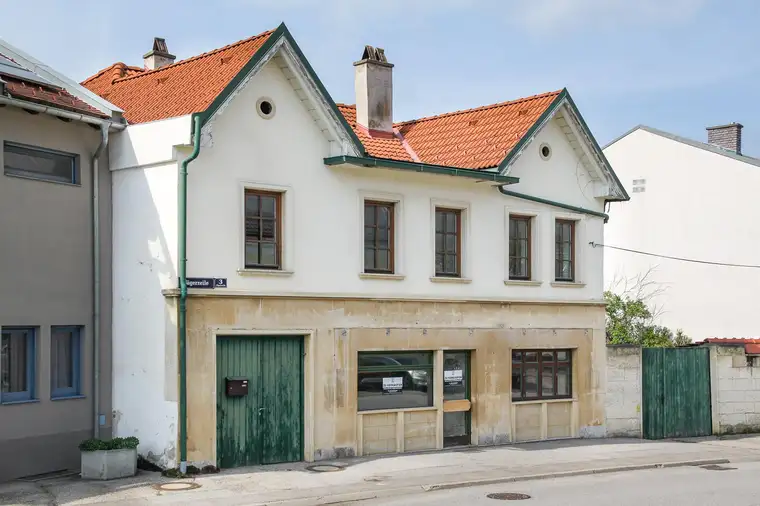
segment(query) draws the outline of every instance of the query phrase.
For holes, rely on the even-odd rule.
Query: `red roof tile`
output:
[[[109,116],[98,110],[76,97],[68,93],[65,89],[49,86],[44,86],[36,83],[28,82],[4,75],[0,74],[0,77],[5,83],[6,92],[13,98],[91,116],[103,118],[108,118]]]
[[[694,344],[712,344],[735,345],[744,345],[746,354],[760,354],[760,339],[752,338],[709,338]]]
[[[388,138],[371,137],[365,129],[357,126],[356,119],[356,110],[355,105],[338,104],[338,108],[361,141],[369,155],[373,157],[380,158],[411,162],[415,161],[410,154],[404,147],[402,142],[398,137]]]
[[[86,87],[122,109],[127,120],[132,124],[152,121],[204,111],[266,41],[272,31],[268,31],[254,37],[154,70],[148,71],[118,63],[102,70],[82,83]]]

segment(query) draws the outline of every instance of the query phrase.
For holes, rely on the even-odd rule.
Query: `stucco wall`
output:
[[[607,377],[605,404],[607,435],[611,437],[642,437],[642,387],[641,364],[642,351],[640,347],[630,346],[607,346],[606,351],[607,363],[606,361]]]
[[[714,418],[717,416],[717,432],[721,434],[760,432],[760,363],[756,357],[752,359],[752,365],[748,366],[746,353],[743,346],[716,346],[711,348],[711,366],[715,371],[711,378],[717,378],[717,388],[713,388],[713,411]],[[714,428],[716,424],[714,419]]]

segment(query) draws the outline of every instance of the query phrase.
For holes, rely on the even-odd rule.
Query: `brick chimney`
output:
[[[366,45],[361,60],[354,63],[355,69],[355,85],[357,124],[367,129],[372,136],[393,137],[393,114],[392,64],[388,63],[383,49]]]
[[[164,38],[155,37],[153,44],[153,49],[143,56],[145,68],[148,70],[154,70],[174,63],[176,57],[168,52],[168,48]]]
[[[708,139],[708,143],[734,152],[737,154],[741,154],[741,142],[743,125],[734,122],[726,125],[707,127]]]

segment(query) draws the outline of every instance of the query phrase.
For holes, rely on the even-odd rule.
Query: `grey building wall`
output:
[[[73,153],[80,154],[81,185],[67,185],[7,176],[0,170],[0,269],[0,326],[29,326],[37,328],[34,402],[0,405],[0,482],[17,477],[79,467],[78,442],[92,436],[96,419],[93,400],[92,183],[91,158],[100,141],[99,130],[77,122],[66,122],[44,114],[33,115],[11,107],[0,108],[0,146],[6,140]],[[101,431],[102,436],[110,436],[111,415],[111,180],[106,159],[100,165],[101,244],[99,248],[102,270],[100,377],[100,413],[106,415]],[[50,358],[50,328],[55,325],[79,325],[83,327],[81,374],[82,398],[51,401]],[[0,169],[4,166],[0,147]]]

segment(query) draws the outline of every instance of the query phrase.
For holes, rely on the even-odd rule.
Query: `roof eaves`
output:
[[[457,176],[486,181],[491,181],[505,185],[514,184],[519,182],[519,178],[512,176],[506,176],[502,174],[473,169],[469,169],[413,162],[406,162],[395,160],[370,157],[358,157],[343,155],[341,156],[328,157],[324,159],[325,165],[331,166],[344,164],[367,167],[376,167],[405,170],[422,173],[429,173],[453,176]]]
[[[651,127],[644,125],[638,125],[616,138],[605,146],[603,149],[606,149],[634,132],[640,130],[700,149],[716,154],[721,155],[752,165],[760,167],[760,159],[739,154],[710,144],[697,141]]]

